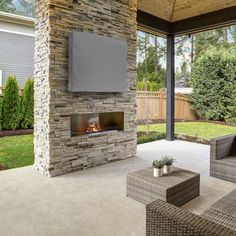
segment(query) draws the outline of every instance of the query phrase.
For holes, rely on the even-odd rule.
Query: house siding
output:
[[[15,75],[17,79],[19,87],[22,89],[26,81],[29,77],[33,77],[34,65],[34,43],[35,39],[34,36],[25,35],[16,33],[12,33],[0,31],[0,70],[2,70],[3,83],[3,87],[5,86],[8,75]]]

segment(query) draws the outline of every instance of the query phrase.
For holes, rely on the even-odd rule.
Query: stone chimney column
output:
[[[36,14],[35,37],[36,41],[35,46],[35,108],[34,112],[35,116],[34,136],[35,164],[35,168],[43,174],[47,176],[54,176],[66,173],[71,171],[80,170],[111,162],[111,161],[124,159],[135,156],[136,152],[136,38],[137,23],[136,20],[137,0],[63,0],[36,0]],[[76,93],[68,92],[68,35],[74,30],[93,33],[119,39],[127,40],[128,44],[127,71],[127,85],[126,90],[123,94],[105,93]],[[93,137],[86,135],[75,136],[71,135],[71,114],[106,112],[115,112],[124,112],[124,130],[108,132],[106,135],[100,135]]]

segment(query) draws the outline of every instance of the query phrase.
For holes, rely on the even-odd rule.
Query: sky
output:
[[[17,0],[15,0],[13,1],[15,6],[18,7],[19,5],[19,1]]]

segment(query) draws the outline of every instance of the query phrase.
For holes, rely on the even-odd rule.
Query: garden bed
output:
[[[210,143],[210,141],[208,140],[199,138],[186,135],[182,135],[178,134],[174,136],[176,137],[175,138],[178,140],[186,141],[191,142],[203,144],[205,144],[209,145]]]
[[[231,134],[236,133],[236,127],[234,126],[225,125],[216,123],[208,122],[179,122],[175,123],[175,134],[180,138],[178,139],[183,139],[187,141],[196,141],[202,143],[203,143],[217,137]],[[165,133],[166,129],[166,125],[165,123],[161,123],[159,124],[150,124],[149,126],[143,125],[138,125],[138,131],[147,131],[148,128],[150,132],[154,132]]]
[[[0,164],[0,171],[8,169],[8,168]]]
[[[18,130],[0,130],[0,138],[2,137],[13,136],[24,135],[29,134],[33,134],[33,129],[20,129]]]
[[[200,119],[198,120],[183,120],[175,119],[175,123],[210,123],[222,125],[227,126],[236,127],[236,124],[230,123],[228,123],[224,121],[205,120]],[[156,124],[166,124],[166,120],[160,119],[152,119],[149,121],[149,125]],[[142,120],[138,120],[137,123],[139,125],[146,125],[144,121]]]
[[[145,143],[159,140],[163,139],[167,138],[166,137],[165,133],[157,132],[153,131],[149,132],[142,131],[138,131],[137,134],[137,142],[138,144],[142,144]],[[186,141],[191,142],[203,144],[205,144],[209,145],[210,141],[205,139],[197,138],[199,137],[194,137],[186,135],[176,134],[175,137],[178,140]]]
[[[137,142],[138,144],[142,144],[145,143],[159,140],[164,139],[165,139],[166,136],[165,133],[156,132],[154,131],[148,132],[142,131],[138,131],[137,134]]]

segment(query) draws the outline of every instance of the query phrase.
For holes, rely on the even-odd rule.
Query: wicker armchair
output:
[[[215,222],[224,222],[226,218],[222,217],[221,219],[218,215],[212,215],[212,218],[210,218],[211,213],[208,210],[205,216],[203,215],[201,216],[193,214],[161,200],[157,200],[151,203],[146,206],[146,236],[236,236],[236,232],[234,228],[230,228]],[[235,223],[235,219],[234,217],[233,226],[234,227]],[[225,213],[223,216],[227,216]],[[218,220],[215,218],[218,217]],[[214,211],[218,212],[217,210]]]
[[[211,151],[210,158],[210,176],[216,177],[222,179],[234,182],[236,182],[236,135],[234,134],[235,135],[230,135],[217,138],[212,140],[210,144],[211,148],[210,153]]]

